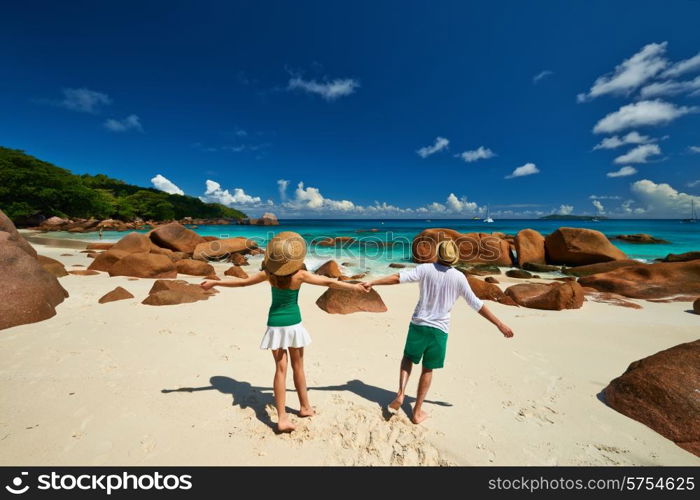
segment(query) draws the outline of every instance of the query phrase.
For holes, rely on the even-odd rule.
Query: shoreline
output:
[[[686,312],[688,303],[658,303],[629,299],[643,307],[637,310],[588,301],[578,310],[548,311],[519,308],[488,302],[489,307],[514,328],[517,337],[507,341],[461,302],[453,312],[446,367],[436,373],[426,408],[432,416],[423,426],[411,425],[405,412],[385,422],[380,408],[392,398],[405,331],[418,295],[416,287],[405,285],[378,289],[389,310],[380,314],[327,315],[313,304],[323,290],[304,286],[299,298],[305,324],[314,339],[307,353],[307,374],[311,400],[319,414],[311,419],[295,419],[299,429],[290,435],[274,435],[270,426],[276,415],[270,406],[273,366],[269,354],[258,349],[270,293],[264,286],[224,290],[204,302],[158,307],[141,304],[154,280],[99,276],[65,276],[59,281],[71,293],[52,319],[7,329],[0,338],[2,409],[0,427],[3,437],[0,464],[29,465],[302,465],[700,465],[699,459],[647,427],[611,409],[599,399],[600,391],[632,362],[672,346],[697,338],[697,317]],[[92,259],[69,249],[34,243],[39,253],[62,261],[68,270],[85,268]],[[118,285],[133,293],[136,298],[100,305],[96,299]],[[298,407],[289,377],[288,407]],[[502,287],[522,281],[499,276]],[[415,374],[409,383],[408,396],[415,396]],[[196,284],[202,279],[181,275],[177,277]],[[213,263],[218,273],[230,265]]]

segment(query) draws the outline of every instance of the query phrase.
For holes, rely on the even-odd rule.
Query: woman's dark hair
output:
[[[294,275],[300,270],[306,270],[306,266],[302,265],[300,269],[288,275],[281,276],[275,275],[267,271],[263,265],[262,270],[266,272],[269,281],[271,285],[277,288],[284,289],[289,289],[291,285],[291,280]]]

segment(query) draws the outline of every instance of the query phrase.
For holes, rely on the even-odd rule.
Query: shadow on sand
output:
[[[387,407],[390,402],[394,400],[396,393],[373,385],[369,385],[358,379],[353,379],[342,385],[319,387],[308,387],[309,391],[346,391],[351,392],[365,399],[370,402],[377,404],[381,409],[385,419],[389,419],[392,415],[388,412]],[[410,396],[405,396],[402,408],[409,416],[412,412],[411,405],[416,399]],[[441,406],[453,406],[448,402],[428,400],[424,402]]]
[[[249,383],[224,376],[214,376],[209,379],[210,385],[201,387],[182,387],[175,389],[164,389],[160,391],[165,394],[176,392],[186,392],[190,393],[203,391],[216,390],[223,394],[232,395],[232,406],[238,406],[243,409],[250,408],[254,410],[257,419],[270,428],[276,431],[275,423],[271,419],[266,409],[267,404],[274,405],[274,400],[271,387],[265,387],[253,386]],[[367,384],[355,378],[342,385],[309,387],[308,391],[347,391],[378,405],[382,411],[384,419],[388,419],[392,416],[385,407],[395,398],[395,392]],[[411,411],[411,405],[416,399],[407,395],[401,408],[409,415]],[[429,403],[444,406],[452,406],[451,403],[439,401],[425,400]],[[287,407],[287,411],[294,414],[298,412]],[[295,392],[292,388],[286,392]]]
[[[276,432],[276,425],[271,419],[266,410],[266,406],[270,404],[274,405],[274,399],[272,394],[263,392],[264,391],[271,391],[271,387],[256,387],[247,382],[242,381],[238,381],[229,377],[221,376],[212,376],[209,381],[211,385],[200,387],[182,387],[175,389],[164,389],[160,391],[166,394],[176,392],[186,392],[190,393],[203,391],[216,390],[223,394],[227,394],[232,396],[232,406],[238,406],[243,409],[248,408],[253,409],[258,420]],[[295,412],[287,407],[288,412],[294,413]]]

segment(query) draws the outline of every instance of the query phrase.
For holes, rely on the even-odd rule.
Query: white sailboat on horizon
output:
[[[486,216],[483,220],[483,222],[488,223],[493,223],[494,221],[494,220],[489,214],[489,208],[487,205],[487,212]]]
[[[691,198],[691,218],[687,219],[682,219],[681,222],[684,223],[696,223],[697,221],[694,205],[694,199]]]

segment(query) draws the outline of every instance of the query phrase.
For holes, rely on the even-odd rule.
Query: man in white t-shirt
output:
[[[429,416],[421,409],[432,380],[432,370],[444,366],[451,311],[456,301],[461,297],[476,311],[496,326],[506,338],[513,337],[513,331],[496,317],[472,291],[464,274],[452,267],[460,259],[457,245],[451,240],[444,240],[437,245],[437,262],[419,265],[413,268],[369,282],[367,286],[390,285],[402,283],[419,282],[420,288],[420,298],[412,316],[400,369],[400,381],[398,393],[388,407],[391,412],[397,412],[403,403],[407,383],[413,364],[423,363],[416,400],[413,410],[412,421],[417,424],[424,420]]]

